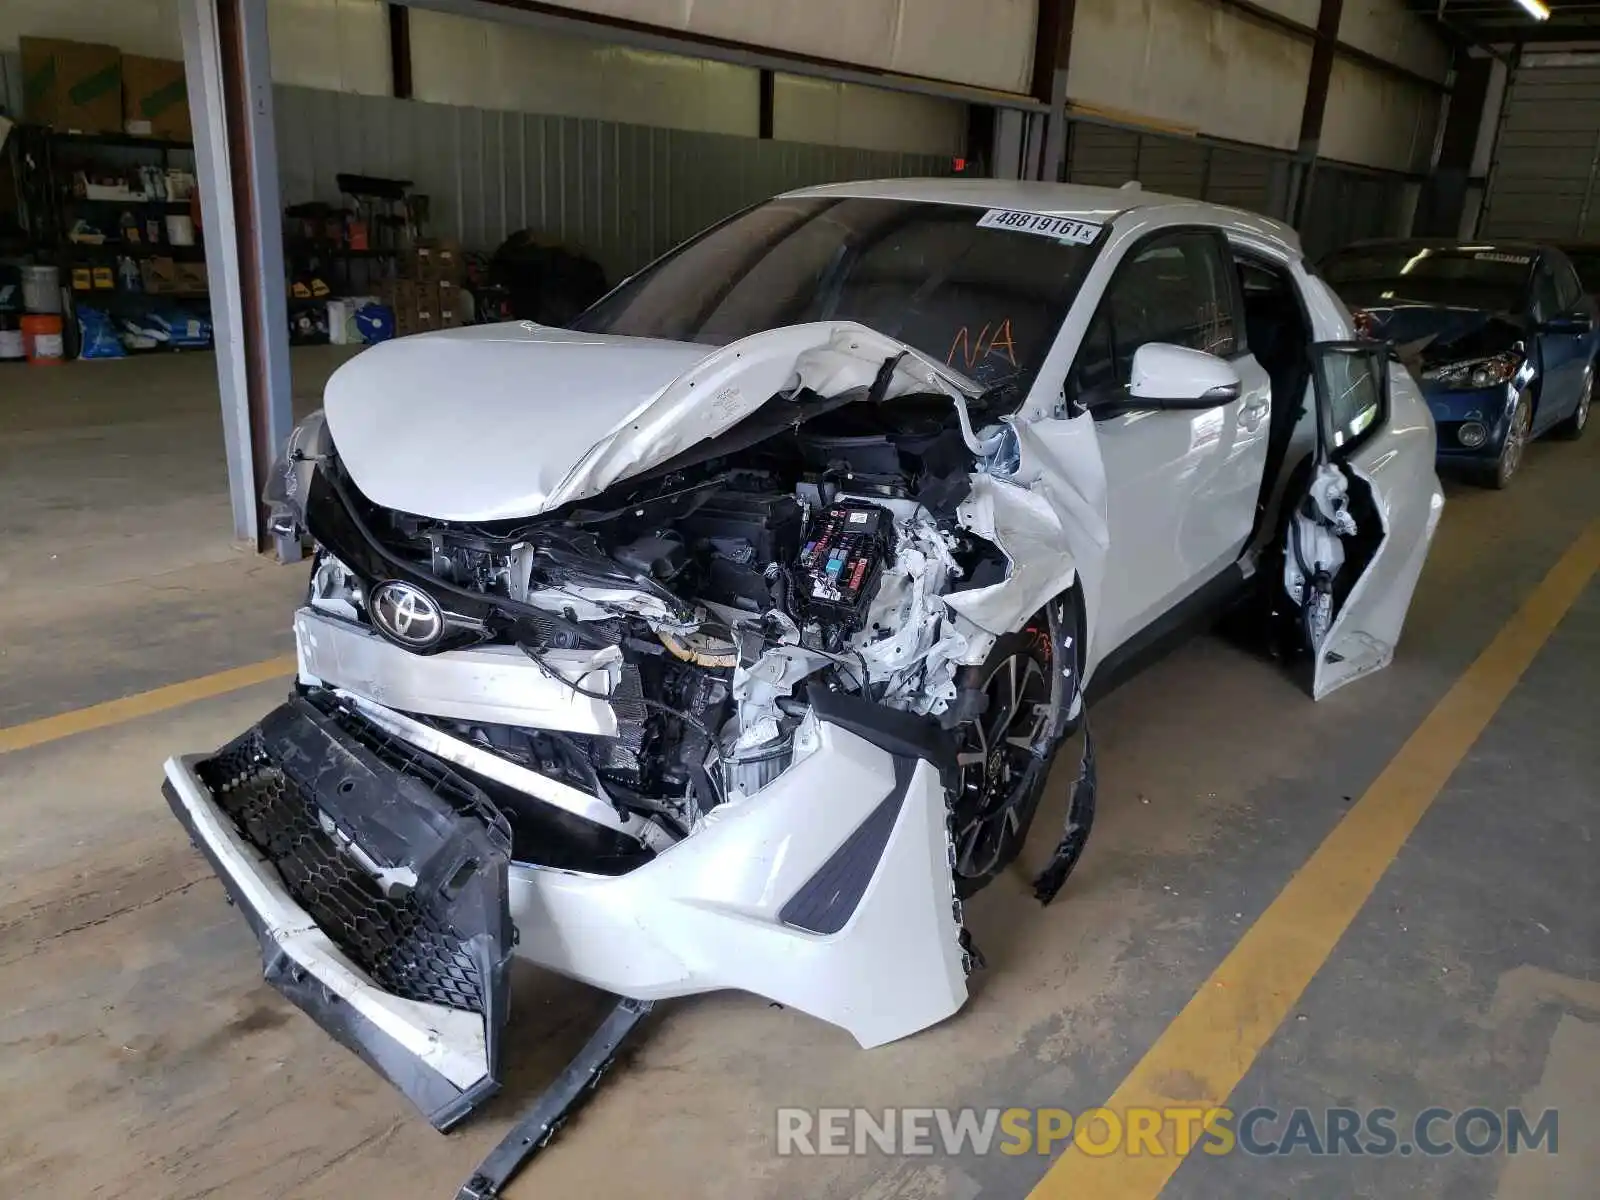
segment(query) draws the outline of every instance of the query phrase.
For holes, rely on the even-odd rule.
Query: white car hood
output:
[[[363,494],[380,506],[441,520],[478,521],[531,516],[603,490],[735,425],[777,394],[803,384],[826,396],[870,384],[886,357],[905,352],[887,395],[917,390],[978,391],[967,378],[866,327],[848,322],[821,322],[772,329],[720,348],[697,344],[573,332],[524,322],[442,331],[379,344],[335,371],[325,390],[326,423],[344,467]]]

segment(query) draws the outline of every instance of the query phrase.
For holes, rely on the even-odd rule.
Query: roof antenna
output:
[[[1142,185],[1140,181],[1136,180],[1130,180],[1120,185],[1118,190],[1125,191],[1142,191]]]

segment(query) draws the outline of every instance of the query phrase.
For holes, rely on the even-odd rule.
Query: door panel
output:
[[[1567,416],[1576,406],[1582,391],[1588,366],[1591,331],[1584,326],[1565,330],[1536,333],[1535,340],[1541,375],[1539,402],[1534,418],[1533,433],[1540,433]],[[1547,251],[1537,269],[1534,285],[1533,319],[1539,326],[1556,318],[1588,322],[1590,310],[1575,274],[1567,263],[1556,258],[1553,251]]]
[[[1094,426],[1106,474],[1108,548],[1093,650],[1101,658],[1205,583],[1240,554],[1252,529],[1266,458],[1271,392],[1268,374],[1241,346],[1237,279],[1226,244],[1215,229],[1179,229],[1156,234],[1129,248],[1102,296],[1066,384],[1069,401],[1108,414]],[[1239,399],[1203,410],[1142,409],[1126,412],[1132,359],[1139,347],[1153,342],[1182,346],[1227,358],[1241,378]]]
[[[1434,433],[1426,404],[1406,369],[1390,360],[1387,346],[1364,343],[1322,343],[1312,348],[1318,409],[1318,463],[1308,492],[1298,497],[1285,548],[1285,588],[1300,610],[1311,667],[1306,685],[1316,700],[1360,676],[1388,665],[1444,503],[1434,472]],[[1321,607],[1313,600],[1314,587],[1296,596],[1297,572],[1302,582],[1319,576],[1323,582]],[[1331,476],[1341,501],[1330,506],[1326,483]]]
[[[1541,333],[1536,337],[1542,372],[1541,393],[1534,426],[1534,433],[1540,433],[1570,414],[1576,406],[1582,390],[1588,365],[1589,333]]]
[[[1240,400],[1198,412],[1138,412],[1100,422],[1096,426],[1107,482],[1108,531],[1110,540],[1095,649],[1103,657],[1239,557],[1251,530],[1266,457],[1270,380],[1251,355],[1233,361],[1243,383]]]

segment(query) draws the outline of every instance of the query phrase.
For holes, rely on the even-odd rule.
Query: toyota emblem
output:
[[[370,594],[369,607],[371,620],[379,632],[408,649],[418,650],[427,649],[439,641],[445,632],[444,617],[439,605],[422,589],[404,581],[389,581],[377,585]]]

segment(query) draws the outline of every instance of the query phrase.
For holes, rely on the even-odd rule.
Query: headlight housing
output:
[[[1422,376],[1424,382],[1437,385],[1450,390],[1474,390],[1509,383],[1523,365],[1520,354],[1506,353],[1498,355],[1467,360],[1435,367],[1425,371]]]
[[[292,431],[282,451],[272,464],[263,490],[262,499],[269,509],[269,527],[276,536],[293,536],[304,528],[304,514],[316,465],[332,453],[332,443],[322,410],[316,410]]]

